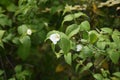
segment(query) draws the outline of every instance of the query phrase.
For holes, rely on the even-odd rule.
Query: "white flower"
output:
[[[76,47],[76,51],[79,51],[77,52],[81,51],[82,47],[81,43],[80,45],[79,43]]]
[[[57,43],[60,39],[60,35],[57,33],[50,35],[50,38],[49,39],[54,43],[52,44],[57,44]]]
[[[31,29],[27,29],[27,34],[30,35],[32,34],[32,30]]]

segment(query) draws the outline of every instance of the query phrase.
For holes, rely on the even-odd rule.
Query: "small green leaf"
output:
[[[4,30],[0,30],[0,45],[3,49],[4,47],[3,43],[2,38],[5,32]]]
[[[74,14],[74,18],[79,18],[81,16],[89,17],[87,15],[81,12],[76,13]]]
[[[69,38],[78,33],[79,32],[79,28],[77,24],[73,24],[69,26],[68,26],[66,30],[66,36],[67,34]]]
[[[15,72],[18,73],[22,71],[22,66],[21,65],[17,65],[15,68]]]
[[[18,32],[21,36],[21,34],[26,34],[28,28],[27,25],[22,25],[18,27]]]
[[[114,73],[113,74],[113,75],[120,78],[120,72],[116,72]]]
[[[3,36],[5,31],[4,30],[0,30],[0,38],[1,40]]]
[[[96,42],[98,38],[96,34],[92,32],[89,34],[90,43],[92,43],[92,44]]]
[[[84,31],[85,30],[86,31],[90,30],[90,25],[88,21],[84,21],[78,26],[80,27],[80,31]]]
[[[71,53],[68,53],[64,55],[64,56],[66,63],[68,63],[70,66],[72,63],[72,57]]]

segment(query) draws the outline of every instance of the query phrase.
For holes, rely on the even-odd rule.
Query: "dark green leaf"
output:
[[[24,60],[29,56],[30,52],[31,41],[29,36],[25,36],[20,39],[21,44],[20,44],[17,52],[20,57]]]

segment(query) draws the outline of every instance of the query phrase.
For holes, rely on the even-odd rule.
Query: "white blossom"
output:
[[[50,35],[50,38],[49,39],[54,43],[52,44],[57,44],[57,43],[60,39],[60,35],[57,33]]]
[[[76,45],[76,51],[78,51],[78,52],[82,50],[82,46],[83,45],[80,44]]]
[[[30,35],[32,34],[32,30],[31,29],[27,29],[27,34]]]

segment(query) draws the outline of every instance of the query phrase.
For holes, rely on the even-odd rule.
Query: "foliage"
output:
[[[119,66],[120,56],[120,42],[119,44],[120,38],[120,31],[119,25],[120,17],[119,13],[120,9],[119,7],[120,3],[119,0],[62,0],[1,0],[0,3],[0,80],[37,80],[35,79],[42,80],[69,80],[67,79],[74,80],[120,80],[120,70]],[[51,43],[51,48],[50,46]]]

